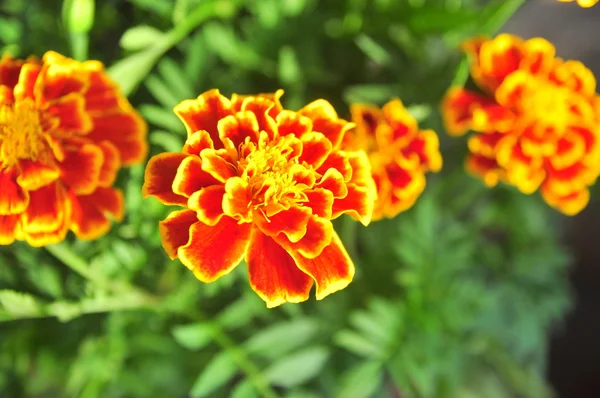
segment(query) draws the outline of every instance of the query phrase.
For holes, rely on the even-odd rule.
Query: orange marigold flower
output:
[[[163,153],[151,158],[146,169],[143,193],[155,197],[164,204],[181,206],[186,209],[172,212],[159,226],[164,249],[172,259],[177,258],[202,282],[211,282],[230,272],[245,258],[248,265],[249,281],[255,292],[272,308],[286,302],[299,302],[307,300],[314,280],[318,300],[350,284],[354,274],[354,266],[332,225],[331,220],[345,213],[367,225],[371,219],[375,195],[375,190],[367,157],[363,152],[348,152],[340,150],[340,143],[352,124],[340,119],[330,104],[324,100],[315,101],[296,112],[283,109],[279,100],[283,91],[268,95],[223,97],[216,89],[205,92],[196,99],[183,101],[173,109],[188,129],[188,137],[181,153]]]
[[[552,44],[541,38],[526,40],[507,34],[502,34],[493,39],[477,38],[466,42],[463,46],[472,59],[471,75],[482,91],[478,93],[461,88],[452,88],[444,99],[442,107],[448,134],[460,135],[472,129],[476,134],[469,138],[468,145],[471,153],[466,166],[473,173],[480,176],[491,187],[500,181],[515,185],[522,193],[531,194],[539,189],[546,203],[568,215],[574,215],[583,209],[589,201],[589,188],[600,174],[600,105],[600,98],[595,94],[596,82],[590,70],[578,61],[566,61],[555,57],[555,50]]]
[[[576,1],[578,5],[584,8],[588,8],[593,6],[598,3],[599,0],[557,0],[560,2],[574,2]]]
[[[372,173],[377,189],[377,199],[372,220],[378,220],[384,217],[392,218],[401,212],[411,207],[424,189],[426,184],[425,173],[429,171],[438,172],[442,167],[442,158],[439,151],[439,141],[436,133],[432,130],[419,130],[416,120],[405,108],[399,99],[394,99],[381,108],[372,105],[352,104],[350,110],[356,128],[346,134],[342,147],[351,150],[364,150],[368,154],[372,169]]]
[[[60,242],[70,229],[81,239],[93,239],[105,233],[111,226],[109,218],[120,219],[123,214],[123,194],[112,186],[120,167],[142,162],[146,154],[146,125],[105,72],[101,63],[94,61],[78,62],[54,52],[47,52],[40,61],[32,59],[26,61],[4,56],[0,60],[0,244],[10,244],[15,240],[24,240],[34,247]]]

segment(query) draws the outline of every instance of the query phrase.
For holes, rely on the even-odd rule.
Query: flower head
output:
[[[368,154],[378,194],[373,217],[375,221],[385,217],[391,218],[412,206],[425,188],[425,173],[429,171],[437,172],[441,169],[442,159],[439,150],[439,140],[434,130],[419,130],[415,119],[404,107],[400,100],[394,99],[381,108],[375,106],[355,104],[351,106],[352,120],[357,126],[345,136],[343,147],[352,150],[364,150]]]
[[[472,59],[471,74],[482,92],[478,93],[460,88],[452,88],[444,99],[443,111],[448,132],[454,135],[464,134],[469,129],[475,132],[468,143],[471,154],[467,162],[467,169],[482,178],[487,185],[492,186],[501,181],[514,185],[524,193],[529,194],[539,190],[547,203],[567,215],[576,214],[585,207],[589,199],[589,186],[593,184],[600,173],[600,147],[599,143],[600,99],[595,93],[596,81],[590,70],[578,61],[566,61],[555,57],[555,48],[544,39],[536,38],[525,41],[509,34],[503,34],[493,39],[476,38],[465,43],[464,48]]]
[[[339,118],[329,103],[318,99],[297,112],[283,109],[279,101],[282,91],[268,95],[223,97],[216,89],[205,92],[196,99],[184,101],[173,109],[188,129],[188,137],[181,153],[163,153],[151,158],[147,166],[143,192],[156,198],[164,204],[183,206],[183,210],[174,211],[159,225],[164,248],[171,258],[179,258],[202,282],[211,282],[233,270],[244,257],[248,265],[250,285],[270,308],[284,303],[306,301],[314,280],[317,300],[345,287],[353,277],[354,267],[332,225],[331,220],[346,213],[366,224],[370,223],[375,193],[368,160],[363,152],[348,152],[340,150],[340,143],[351,124]]]
[[[120,167],[141,162],[146,154],[146,125],[104,71],[102,64],[96,61],[77,62],[54,52],[47,52],[41,61],[30,59],[26,61],[5,56],[0,59],[0,187],[0,244],[9,244],[17,240],[25,240],[35,247],[62,241],[70,229],[81,239],[94,239],[107,231],[111,224],[109,217],[120,220],[123,211],[122,194],[112,186]]]

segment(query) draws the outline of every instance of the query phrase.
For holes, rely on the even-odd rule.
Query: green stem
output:
[[[72,50],[73,58],[79,61],[85,61],[88,57],[88,53],[89,37],[87,32],[76,32],[70,34],[71,50]]]

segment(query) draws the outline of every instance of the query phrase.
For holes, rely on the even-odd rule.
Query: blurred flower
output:
[[[560,2],[572,2],[576,1],[578,5],[582,7],[587,8],[594,6],[600,0],[557,0]]]
[[[381,108],[370,105],[355,104],[351,106],[352,120],[357,126],[346,135],[342,147],[351,150],[364,150],[368,154],[372,170],[372,174],[376,184],[378,196],[373,215],[374,221],[386,217],[391,218],[412,206],[426,186],[425,173],[429,171],[438,172],[442,167],[442,158],[439,151],[439,140],[434,130],[419,130],[416,120],[404,107],[400,99],[394,99]]]
[[[15,239],[27,241],[31,246],[41,246],[62,241],[70,228],[81,239],[94,239],[107,232],[111,224],[109,217],[119,220],[123,212],[123,200],[121,192],[111,187],[120,167],[142,162],[146,153],[146,125],[105,72],[101,63],[94,61],[79,62],[48,51],[41,60],[29,59],[25,61],[4,56],[0,61],[0,244],[11,244]]]
[[[466,167],[491,187],[500,181],[515,185],[523,193],[529,194],[539,190],[547,203],[567,215],[574,215],[583,209],[589,201],[589,186],[594,183],[600,172],[600,152],[598,124],[600,120],[600,99],[595,93],[596,83],[594,76],[581,62],[556,59],[553,45],[540,37],[525,41],[504,33],[493,39],[476,38],[465,42],[464,48],[471,58],[471,76],[483,92],[479,93],[460,88],[451,88],[442,105],[447,131],[453,135],[461,135],[470,129],[477,133],[468,140],[470,154]]]
[[[320,299],[348,285],[354,276],[354,266],[335,231],[330,220],[346,213],[365,224],[371,221],[375,191],[368,160],[364,152],[345,152],[340,150],[340,143],[352,124],[338,118],[332,106],[324,100],[314,101],[297,112],[282,109],[279,99],[283,91],[268,95],[223,97],[216,89],[205,92],[196,99],[184,101],[173,109],[188,129],[188,138],[181,153],[163,153],[151,158],[147,166],[143,192],[156,198],[164,204],[182,206],[187,209],[172,212],[160,225],[163,245],[170,258],[178,258],[203,282],[211,282],[230,272],[245,258],[248,265],[250,285],[270,308],[286,302],[306,301],[314,280],[316,287],[316,298]]]

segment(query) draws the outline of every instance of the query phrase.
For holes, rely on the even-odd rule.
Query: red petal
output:
[[[287,302],[299,303],[307,300],[313,283],[310,277],[298,269],[294,260],[288,253],[271,238],[265,235],[255,228],[252,233],[251,242],[246,255],[246,261],[248,265],[249,282],[252,288],[266,303],[268,308],[272,308]]]
[[[136,113],[132,111],[130,112],[124,112],[104,113],[93,118],[93,127],[87,137],[96,142],[109,141],[117,148],[120,154],[122,165],[127,166],[140,163],[145,159],[148,149],[148,145],[146,141],[147,126],[144,120]]]
[[[339,119],[336,112],[329,102],[322,99],[313,102],[307,105],[298,112],[299,114],[310,118],[313,122],[312,130],[316,132],[322,132],[331,142],[334,148],[338,148],[343,139],[345,133],[353,127],[353,124],[349,123],[343,119]]]
[[[0,215],[0,245],[8,245],[14,243],[16,233],[18,228],[21,215]]]
[[[78,134],[87,133],[92,127],[92,120],[85,110],[85,101],[82,95],[74,93],[54,101],[45,111],[50,115],[55,116],[59,122],[59,128],[66,131]]]
[[[42,233],[53,232],[59,229],[64,223],[64,219],[66,215],[66,209],[68,198],[64,188],[55,183],[41,188],[35,191],[30,191],[30,203],[22,218],[24,231],[28,233]]]
[[[325,173],[321,179],[321,181],[316,184],[316,187],[322,188],[331,192],[334,196],[334,198],[342,198],[346,197],[348,193],[348,189],[345,182],[342,174],[336,169],[330,167]]]
[[[333,225],[329,220],[315,216],[312,216],[309,220],[306,227],[306,232],[302,239],[296,243],[290,242],[288,238],[283,234],[280,234],[274,238],[279,244],[291,253],[296,252],[307,258],[314,258],[321,254],[324,248],[330,244],[333,232]]]
[[[245,141],[246,137],[250,137],[250,141],[258,142],[259,125],[255,114],[249,111],[243,111],[223,118],[218,123],[219,137],[223,143],[227,139],[231,140],[236,148]]]
[[[214,149],[213,142],[208,132],[201,130],[193,133],[189,135],[184,146],[182,150],[183,153],[190,154],[199,155],[202,150],[207,148]]]
[[[61,172],[61,181],[69,188],[79,195],[86,195],[92,193],[98,185],[104,159],[103,152],[98,146],[90,144],[85,144],[79,147],[71,146],[65,148],[65,158],[59,165]]]
[[[81,63],[67,58],[54,52],[50,51],[44,55],[43,59],[45,68],[42,73],[43,82],[41,95],[44,101],[48,101],[68,95],[70,93],[84,93],[89,85],[88,75],[81,70]]]
[[[279,113],[276,120],[278,124],[278,130],[280,136],[285,136],[289,134],[292,134],[300,138],[301,138],[306,134],[312,131],[312,122],[310,118],[301,115],[295,112],[287,110],[284,110]]]
[[[242,221],[249,222],[252,218],[250,207],[251,206],[252,198],[248,191],[248,183],[239,177],[233,177],[226,182],[225,187],[225,194],[223,200],[223,211],[230,217],[238,219]]]
[[[199,221],[211,226],[215,225],[221,218],[224,214],[222,205],[225,192],[225,187],[222,185],[214,185],[202,189],[191,196],[188,201],[188,208],[196,211]]]
[[[90,85],[85,94],[86,110],[93,113],[104,113],[108,111],[113,111],[121,108],[122,104],[123,98],[117,86],[112,81],[105,71],[102,63],[95,61],[86,61],[83,65],[89,72],[89,77]]]
[[[249,243],[251,224],[237,224],[236,220],[229,217],[222,217],[215,226],[209,226],[199,222],[191,225],[190,238],[186,245],[179,247],[178,256],[181,262],[189,268],[200,281],[208,283],[214,281],[220,277],[229,273],[238,265],[243,258]]]
[[[118,173],[120,166],[121,168],[120,156],[118,151],[114,145],[108,141],[103,141],[98,144],[98,146],[102,151],[104,160],[102,166],[99,177],[99,186],[105,187],[109,187],[113,185]]]
[[[305,162],[313,166],[314,169],[318,169],[326,160],[331,152],[332,148],[332,144],[323,134],[315,132],[306,133],[301,139],[303,144],[302,154],[299,159],[300,162]]]
[[[202,161],[202,169],[219,181],[225,183],[228,179],[237,175],[237,171],[234,165],[225,158],[226,154],[226,149],[219,150],[207,149],[202,151],[201,155]]]
[[[242,111],[249,111],[255,114],[258,124],[258,131],[265,131],[270,139],[273,139],[277,130],[277,124],[270,114],[272,109],[276,106],[275,102],[265,97],[247,97],[243,102],[241,107]]]
[[[93,240],[103,235],[110,229],[111,223],[109,217],[119,222],[123,217],[124,209],[124,199],[121,191],[113,188],[98,188],[92,194],[83,196],[77,196],[74,202],[74,212],[72,229],[79,239]]]
[[[176,259],[178,249],[189,241],[191,225],[199,221],[194,211],[185,210],[171,212],[168,217],[159,223],[159,230],[161,237],[163,247],[171,259]]]
[[[303,203],[303,205],[311,208],[313,214],[326,219],[331,219],[332,213],[332,208],[334,200],[334,196],[332,192],[324,189],[315,189],[313,190],[305,190],[304,192],[308,198],[308,202]]]
[[[202,169],[202,161],[198,156],[192,155],[187,157],[183,160],[178,168],[172,184],[172,189],[175,194],[189,198],[194,193],[203,188],[220,183],[208,173]]]
[[[334,231],[331,244],[326,247],[319,256],[313,259],[308,259],[297,253],[292,253],[292,257],[296,260],[298,267],[313,278],[316,284],[316,299],[320,300],[333,293],[346,287],[352,281],[355,271],[354,266],[343,245],[337,234]]]
[[[374,203],[376,199],[376,192],[372,189],[355,185],[356,184],[347,184],[348,195],[342,199],[335,199],[333,206],[333,213],[332,218],[336,218],[345,213],[359,221],[364,225],[368,225],[372,217],[374,207]]]
[[[308,221],[311,217],[311,209],[306,207],[300,207],[294,206],[287,210],[281,211],[267,218],[262,213],[254,212],[254,221],[263,234],[270,236],[275,236],[281,233],[285,234],[291,242],[298,242],[306,233],[307,225]]]
[[[348,158],[346,154],[339,151],[333,151],[317,171],[322,174],[326,174],[329,169],[334,169],[341,173],[345,181],[349,181],[352,175],[352,169],[349,162]]]
[[[20,75],[21,70],[23,65],[24,65],[25,61],[11,58],[6,52],[0,59],[0,87],[4,86],[12,92],[13,88],[18,82]]]
[[[222,148],[223,144],[219,139],[219,135],[217,126],[219,121],[225,117],[232,114],[231,104],[229,100],[221,95],[218,89],[213,89],[202,94],[195,100],[186,100],[175,106],[174,111],[185,125],[189,136],[199,130],[204,130],[208,132],[216,148]]]
[[[142,189],[142,193],[144,197],[153,196],[165,205],[186,205],[188,198],[173,193],[173,183],[179,167],[183,161],[188,155],[180,153],[161,153],[151,158],[146,166],[144,183]]]
[[[21,160],[19,163],[20,173],[17,179],[17,183],[23,188],[27,190],[36,190],[55,181],[60,175],[60,169],[54,164],[45,164],[28,160]]]
[[[19,77],[18,84],[14,87],[14,96],[16,100],[22,100],[26,98],[34,98],[34,87],[36,86],[36,82],[40,72],[41,67],[37,64],[33,63],[27,63],[22,66]]]
[[[2,170],[0,167],[0,215],[18,214],[24,212],[28,206],[30,199],[28,193],[16,183],[17,177],[16,168]]]

